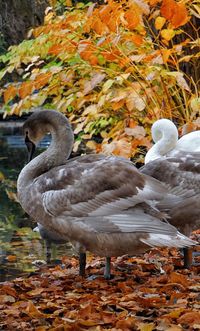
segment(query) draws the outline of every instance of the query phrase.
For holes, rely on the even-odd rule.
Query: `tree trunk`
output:
[[[45,8],[49,5],[49,0],[0,0],[0,33],[2,34],[5,41],[8,46],[13,44],[17,44],[23,40],[26,36],[28,30],[32,27],[36,26],[41,25],[43,21]]]

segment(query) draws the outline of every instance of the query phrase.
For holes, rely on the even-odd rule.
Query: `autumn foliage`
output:
[[[181,70],[184,64],[192,63],[194,69],[199,58],[198,47],[199,40],[198,31],[192,20],[199,17],[199,8],[196,0],[177,1],[173,0],[126,0],[118,1],[110,0],[103,5],[92,4],[84,5],[80,3],[75,7],[70,6],[70,1],[66,1],[66,11],[59,17],[53,9],[47,9],[44,25],[36,28],[29,32],[29,40],[23,41],[20,45],[11,47],[8,53],[0,58],[4,66],[0,73],[0,78],[5,78],[17,74],[17,81],[6,85],[0,91],[3,102],[3,108],[5,115],[20,115],[34,107],[43,106],[56,109],[67,114],[75,129],[76,141],[74,149],[76,150],[82,140],[87,141],[87,147],[98,152],[113,153],[127,157],[133,157],[144,148],[150,147],[150,127],[155,120],[161,117],[173,118],[181,127],[187,122],[187,128],[194,130],[200,125],[197,119],[200,107],[200,99],[198,95],[197,82]],[[191,37],[185,27],[189,27],[194,32]]]

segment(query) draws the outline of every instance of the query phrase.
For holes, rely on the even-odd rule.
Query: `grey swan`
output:
[[[62,240],[69,239],[80,254],[80,275],[85,275],[86,250],[100,256],[106,257],[106,265],[104,273],[105,278],[110,278],[110,257],[127,254],[132,255],[142,253],[153,246],[184,247],[192,246],[196,243],[180,233],[165,220],[165,214],[161,213],[156,207],[159,202],[165,198],[169,199],[166,188],[157,180],[139,172],[133,165],[131,161],[118,157],[95,154],[85,155],[67,160],[73,147],[74,135],[68,120],[64,115],[55,110],[45,110],[35,111],[25,122],[23,128],[26,143],[29,151],[30,159],[37,144],[47,132],[51,133],[52,140],[48,149],[30,161],[20,172],[17,183],[18,199],[23,209],[37,222],[41,223],[46,229],[56,231]]]
[[[174,205],[168,206],[164,205],[162,207],[162,201],[159,207],[163,211],[167,212],[170,217],[170,224],[176,227],[179,231],[189,237],[192,231],[200,229],[200,152],[174,151],[174,155],[152,161],[140,168],[140,173],[151,176],[164,183],[167,188],[169,193],[172,193],[181,198],[181,200],[174,203]],[[188,256],[188,250],[186,247],[185,252],[185,266],[190,268],[191,262],[191,257]]]
[[[41,238],[44,240],[46,248],[46,257],[47,263],[49,263],[51,262],[52,244],[59,245],[67,243],[67,240],[62,239],[56,231],[51,230],[51,231],[44,227],[42,224],[38,223],[37,222],[37,226],[33,229],[34,232],[38,232],[39,233]]]
[[[159,158],[164,158],[167,156],[172,156],[180,151],[184,152],[200,152],[200,130],[195,131],[187,134],[178,139],[178,132],[177,128],[173,122],[168,119],[160,119],[153,123],[151,130],[152,138],[155,144],[150,148],[145,157],[145,164]]]

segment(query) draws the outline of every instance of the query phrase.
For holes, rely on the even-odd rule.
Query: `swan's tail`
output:
[[[141,239],[142,242],[150,246],[155,247],[164,247],[162,246],[170,247],[181,248],[193,246],[197,245],[199,244],[195,241],[182,234],[179,232],[177,232],[176,235],[150,233],[148,238],[146,239]]]

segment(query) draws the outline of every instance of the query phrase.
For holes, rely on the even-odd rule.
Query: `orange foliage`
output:
[[[162,16],[169,20],[174,27],[175,28],[177,28],[187,23],[189,19],[188,11],[187,10],[184,3],[177,3],[176,1],[172,0],[163,0],[161,7],[161,12]]]
[[[193,83],[181,70],[181,64],[187,61],[195,64],[199,56],[197,51],[198,40],[192,39],[181,30],[175,30],[188,22],[196,7],[192,7],[194,0],[190,1],[180,2],[173,0],[124,0],[118,1],[110,0],[106,3],[98,6],[94,3],[90,5],[68,9],[58,17],[52,7],[48,9],[44,25],[33,29],[33,39],[11,48],[6,65],[0,72],[0,78],[15,71],[22,76],[22,82],[3,87],[1,92],[9,114],[20,115],[25,109],[45,105],[46,102],[66,114],[75,127],[76,132],[79,136],[74,149],[77,149],[82,139],[86,139],[89,145],[98,152],[107,148],[106,152],[114,153],[133,157],[140,153],[142,146],[146,149],[150,147],[150,125],[161,116],[178,119],[181,126],[187,123],[195,123],[199,108],[199,99],[198,90]],[[135,124],[134,128],[123,124],[131,119]],[[182,42],[177,42],[176,34],[183,34]],[[97,144],[93,142],[93,137],[100,137],[101,142]],[[189,55],[184,52],[193,47],[193,53]],[[71,6],[70,0],[65,4]]]
[[[20,87],[19,90],[19,94],[20,98],[24,99],[25,97],[29,95],[33,92],[34,86],[33,82],[23,82]]]
[[[17,94],[18,91],[16,87],[11,85],[4,91],[4,102],[6,103],[13,99]]]

